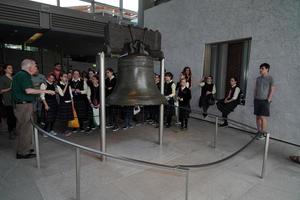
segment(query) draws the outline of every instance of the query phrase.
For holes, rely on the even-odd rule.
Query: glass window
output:
[[[124,7],[123,13],[123,17],[124,19],[136,24],[138,21],[138,0],[123,0],[123,9]]]
[[[138,0],[123,0],[123,8],[129,10],[133,11],[138,12],[138,7],[139,3],[138,5]]]
[[[24,46],[24,50],[27,51],[37,52],[40,50],[36,47],[28,46]]]
[[[4,44],[4,47],[10,49],[22,50],[22,45],[8,44]]]
[[[90,13],[92,12],[91,3],[86,2],[78,0],[60,0],[60,7],[64,7],[80,11]]]
[[[212,74],[216,88],[216,99],[223,99],[229,90],[230,86],[229,81],[231,77],[236,77],[238,81],[238,84],[243,93],[244,97],[246,96],[247,80],[248,66],[250,54],[251,39],[240,39],[242,40],[237,40],[210,44],[206,44],[205,48],[204,61],[204,69],[203,76],[205,77]]]
[[[29,1],[33,1],[46,4],[57,6],[57,0],[31,0]]]
[[[95,0],[95,2],[103,3],[109,5],[117,7],[119,7],[119,0]]]

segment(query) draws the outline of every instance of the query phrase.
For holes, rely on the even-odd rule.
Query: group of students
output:
[[[87,77],[81,77],[79,70],[72,70],[72,76],[68,76],[68,72],[62,72],[56,77],[54,73],[49,73],[46,78],[46,81],[40,85],[40,90],[50,90],[55,91],[57,95],[53,95],[41,94],[40,97],[42,104],[41,117],[40,121],[45,123],[44,129],[50,133],[57,134],[53,131],[53,127],[56,120],[65,123],[65,128],[63,132],[67,136],[74,132],[80,131],[89,133],[88,132],[100,125],[93,121],[95,110],[99,112],[100,103],[99,90],[99,77],[94,71],[90,70]],[[71,130],[67,123],[75,119],[78,120],[79,127]],[[59,67],[56,71],[60,71]]]
[[[74,70],[67,72],[63,72],[61,64],[57,63],[54,67],[53,71],[44,78],[41,74],[37,73],[32,78],[34,86],[42,90],[50,90],[56,93],[56,95],[42,94],[35,101],[38,120],[43,125],[46,131],[56,134],[53,130],[54,124],[57,121],[65,123],[63,133],[68,136],[73,132],[79,131],[88,133],[99,125],[99,110],[100,106],[99,83],[99,77],[95,71],[90,70],[81,74],[79,70]],[[191,68],[187,66],[182,70],[177,85],[173,80],[173,75],[170,71],[165,73],[164,95],[168,103],[165,108],[165,127],[168,128],[172,126],[172,119],[176,112],[182,129],[187,129],[189,115],[191,111],[190,102],[191,98],[192,76]],[[3,96],[2,101],[5,105],[10,138],[13,138],[13,132],[16,120],[14,116],[12,103],[9,90],[12,81],[13,69],[12,65],[4,65],[5,74],[1,79],[0,92]],[[136,107],[130,106],[120,107],[111,105],[107,107],[107,119],[106,128],[112,128],[114,132],[119,130],[118,117],[123,118],[123,129],[131,128],[133,123],[133,117],[136,113]],[[227,117],[231,113],[240,102],[241,91],[236,78],[232,77],[230,80],[230,88],[224,99],[217,101],[217,108],[221,111],[224,122],[221,126],[228,126]],[[207,115],[208,108],[215,103],[216,88],[212,76],[207,76],[200,82],[201,92],[199,100],[199,107],[202,108],[204,119]],[[117,77],[112,68],[107,68],[105,81],[106,97],[112,93],[117,82]],[[159,106],[143,106],[143,118],[151,119],[156,125],[158,121]],[[79,128],[68,128],[67,122],[74,120],[74,118],[78,119],[79,124]],[[258,130],[265,130],[265,119],[257,117]],[[159,90],[160,88],[160,76],[155,73],[154,80]],[[255,107],[261,106],[262,102],[255,100]],[[267,116],[268,113],[261,113]]]
[[[187,66],[181,71],[179,80],[176,85],[173,81],[173,76],[171,72],[165,72],[165,85],[164,94],[168,102],[166,106],[165,112],[166,122],[166,128],[169,128],[171,125],[172,118],[176,112],[174,111],[178,110],[178,118],[182,129],[188,129],[188,123],[189,115],[191,111],[190,101],[192,97],[191,93],[192,81],[192,72],[190,67]],[[240,102],[241,92],[240,88],[238,86],[237,78],[231,76],[230,81],[230,88],[225,98],[217,101],[217,108],[221,111],[224,122],[219,126],[228,126],[227,118],[230,112],[232,112],[235,108]],[[215,104],[215,100],[214,96],[216,93],[216,87],[213,82],[213,78],[211,75],[204,78],[200,81],[201,93],[199,100],[199,106],[202,110],[202,113],[204,118],[208,115],[207,112],[210,106]]]

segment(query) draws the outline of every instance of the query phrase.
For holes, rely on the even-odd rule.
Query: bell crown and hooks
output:
[[[130,25],[129,29],[132,41],[124,45],[124,51],[125,55],[120,57],[118,60],[118,71],[117,82],[112,94],[107,97],[106,102],[108,105],[131,106],[154,105],[166,104],[166,99],[160,92],[154,80],[154,63],[153,59],[146,50],[144,43],[146,29],[144,29],[144,34],[143,41],[135,40],[134,41]]]

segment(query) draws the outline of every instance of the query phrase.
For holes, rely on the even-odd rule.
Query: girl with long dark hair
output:
[[[192,84],[192,72],[190,67],[189,66],[185,66],[187,67],[184,67],[183,71],[181,73],[184,75],[187,82],[188,83],[187,87],[190,88],[191,88]]]

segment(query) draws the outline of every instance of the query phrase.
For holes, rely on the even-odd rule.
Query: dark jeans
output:
[[[131,106],[126,106],[123,108],[124,120],[124,127],[132,126],[131,125],[131,124],[133,116],[133,107]]]
[[[112,125],[116,127],[117,125],[117,120],[116,120],[117,118],[116,117],[118,113],[118,107],[116,106],[112,106],[114,105],[106,107],[106,109],[108,120],[108,125]]]
[[[180,107],[179,110],[179,119],[181,123],[181,128],[187,128],[188,124],[189,112],[190,112],[188,107]]]
[[[199,101],[199,105],[200,109],[202,107],[204,115],[205,114],[206,114],[208,109],[210,105],[208,101],[211,96],[209,95],[205,96],[201,96]]]
[[[16,128],[16,118],[14,114],[13,106],[5,106],[7,121],[8,131],[11,132]]]
[[[174,102],[173,98],[169,100],[168,99],[168,103],[165,107],[166,123],[167,126],[171,126],[172,117],[175,113]]]
[[[224,120],[225,123],[227,123],[227,118],[230,113],[234,111],[234,110],[237,106],[238,105],[237,101],[234,101],[227,103],[224,102],[224,99],[217,101],[217,106],[218,110],[222,112],[222,116]]]

